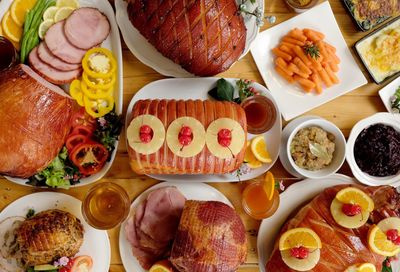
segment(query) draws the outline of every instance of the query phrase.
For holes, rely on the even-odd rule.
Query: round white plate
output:
[[[126,128],[131,120],[131,112],[134,105],[138,100],[145,99],[181,99],[185,100],[194,99],[206,100],[211,98],[208,95],[208,91],[215,87],[216,83],[219,78],[196,78],[168,79],[158,80],[147,85],[137,92],[131,101],[128,107],[126,117]],[[268,147],[269,152],[271,156],[272,162],[256,169],[252,169],[248,174],[242,174],[240,178],[242,181],[255,178],[263,174],[271,168],[277,160],[279,153],[282,125],[281,115],[277,104],[271,93],[262,85],[257,83],[253,83],[253,87],[268,97],[274,104],[277,111],[277,117],[273,127],[267,132],[263,134]],[[147,175],[153,178],[159,180],[179,181],[190,182],[194,181],[209,182],[229,182],[238,181],[236,173],[230,173],[223,175]],[[235,85],[236,79],[229,79],[225,79]],[[255,136],[248,133],[248,138],[250,139]]]
[[[42,192],[38,193],[34,193],[20,198],[8,205],[0,214],[0,222],[6,218],[14,216],[20,216],[25,217],[29,209],[34,209],[35,213],[51,209],[57,209],[69,212],[78,218],[84,226],[84,241],[77,255],[87,255],[92,257],[93,261],[93,266],[92,271],[99,272],[106,272],[109,270],[111,254],[110,244],[107,232],[95,229],[86,223],[81,213],[81,201],[71,196],[65,194],[52,192]]]
[[[130,22],[127,10],[127,1],[121,0],[115,0],[116,18],[124,40],[130,50],[141,62],[157,71],[162,75],[174,77],[193,77],[193,75],[185,70],[180,66],[164,56],[156,50],[156,48],[148,42],[146,38],[140,34],[140,33]],[[259,28],[256,24],[256,20],[254,16],[249,16],[244,16],[246,29],[247,29],[246,43],[244,51],[240,58],[246,55],[250,49],[252,43],[256,38],[259,32]],[[256,4],[247,3],[248,10],[254,10],[257,6],[261,8],[263,15],[264,13],[264,0],[255,0]],[[238,3],[242,1],[237,0]]]
[[[266,271],[265,266],[271,254],[274,247],[275,240],[279,232],[291,213],[302,205],[312,200],[312,199],[326,188],[341,184],[355,184],[355,180],[344,175],[334,174],[334,175],[321,179],[308,179],[294,184],[281,194],[280,199],[280,205],[276,213],[271,218],[262,220],[258,234],[257,243],[257,247],[259,259],[259,267],[261,272],[275,272],[273,271]],[[398,261],[392,263],[393,271],[400,271],[400,262]]]
[[[131,213],[133,213],[134,209],[146,198],[149,192],[154,190],[158,188],[169,186],[174,186],[189,200],[215,201],[219,201],[233,207],[229,200],[220,192],[214,188],[206,184],[202,183],[197,183],[193,184],[187,183],[163,182],[153,186],[145,191],[134,200],[131,206]],[[121,258],[126,271],[129,272],[146,272],[140,265],[136,258],[132,254],[131,246],[130,245],[126,238],[125,229],[126,221],[121,224],[119,236],[119,246]]]
[[[106,40],[102,43],[102,47],[110,49],[117,61],[118,65],[117,86],[114,91],[115,107],[117,114],[122,114],[123,98],[123,68],[122,55],[121,42],[119,34],[119,30],[116,22],[113,8],[107,0],[80,0],[79,2],[82,7],[94,7],[100,10],[105,15],[106,15],[110,23],[111,31]],[[118,140],[115,145],[115,149],[109,162],[107,162],[101,171],[91,176],[81,179],[81,182],[73,186],[75,187],[82,186],[92,183],[102,178],[108,171],[111,167],[117,152],[118,146]],[[13,0],[2,0],[0,3],[0,18],[2,18],[9,8]],[[24,179],[5,176],[6,179],[21,185],[32,186],[25,183],[29,180],[28,179]]]

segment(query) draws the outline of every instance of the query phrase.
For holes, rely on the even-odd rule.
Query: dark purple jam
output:
[[[372,176],[379,177],[385,177],[397,174],[400,170],[400,133],[396,131],[393,127],[380,124],[375,124],[363,130],[357,138],[355,143],[354,150],[355,159],[357,164],[362,171],[367,173]]]

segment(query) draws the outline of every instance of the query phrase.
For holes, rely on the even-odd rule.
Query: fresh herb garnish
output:
[[[33,215],[34,217],[35,211],[34,209],[29,209],[26,215],[27,220],[28,219],[32,217]]]
[[[249,97],[254,95],[259,94],[252,85],[252,81],[245,79],[241,79],[236,81],[236,86],[238,90],[238,97],[235,97],[235,87],[229,82],[223,78],[222,78],[217,81],[217,86],[209,91],[208,94],[213,98],[220,101],[227,101],[234,102],[240,104],[244,100]]]
[[[391,265],[390,257],[388,257],[383,261],[382,268],[382,272],[393,272]]]
[[[400,86],[399,86],[392,97],[391,98],[391,107],[393,112],[396,113],[400,113]]]
[[[115,148],[115,143],[118,139],[122,129],[123,125],[122,116],[117,114],[114,110],[104,116],[97,119],[97,127],[94,132],[94,136],[97,141],[105,146],[105,148],[109,151],[109,155],[108,162],[111,158],[112,153]]]
[[[304,51],[306,55],[308,55],[312,58],[316,60],[320,57],[320,50],[318,46],[312,43],[307,43],[307,44],[303,46]]]
[[[72,185],[80,182],[81,175],[77,167],[70,161],[68,157],[68,153],[66,147],[63,148],[58,155],[50,164],[50,165],[40,172],[33,176],[29,178],[28,184],[35,186],[46,186],[54,188],[61,188],[68,189]]]

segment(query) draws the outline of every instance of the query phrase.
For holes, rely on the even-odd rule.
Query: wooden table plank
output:
[[[386,110],[377,94],[380,86],[370,83],[307,113],[307,114],[318,115],[333,122],[342,130],[346,137],[356,122],[374,113]],[[125,136],[123,132],[116,158],[112,167],[105,177],[100,182],[112,181],[123,186],[128,192],[131,199],[135,198],[142,192],[158,182],[144,176],[138,176],[130,170],[128,163],[128,156],[126,151]],[[246,184],[244,181],[236,183],[209,183],[214,187],[224,193],[233,204],[243,220],[246,227],[249,249],[247,263],[238,271],[245,272],[253,272],[258,271],[256,245],[256,236],[260,222],[252,219],[245,214],[241,206],[241,193]],[[165,78],[136,59],[124,44],[123,48],[124,100],[123,107],[125,112],[129,102],[135,93],[148,83]],[[363,37],[366,33],[361,32],[354,23],[340,0],[329,0],[336,18],[348,45],[353,46],[356,41]],[[252,79],[260,83],[264,84],[251,55],[249,54],[220,76]],[[10,203],[20,197],[31,193],[44,190],[14,184],[0,177],[0,210]],[[273,15],[277,17],[277,21],[275,25],[296,15],[284,4],[283,0],[265,0],[265,15]],[[112,252],[112,257],[110,271],[115,272],[125,271],[121,263],[118,246],[119,227],[108,232],[110,237]],[[92,185],[67,190],[58,191],[69,194],[82,200],[85,193]],[[278,177],[290,177],[278,161],[271,170]],[[349,167],[346,163],[339,172],[347,175],[351,174]],[[364,74],[369,78],[365,69],[356,57]],[[267,22],[262,30],[272,27]]]

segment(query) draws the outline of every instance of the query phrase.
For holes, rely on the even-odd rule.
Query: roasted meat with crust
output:
[[[236,271],[241,264],[245,262],[247,254],[246,233],[244,226],[238,214],[230,207],[222,202],[210,201],[198,201],[188,200],[185,205],[178,230],[172,249],[170,260],[179,272],[231,272]]]
[[[77,254],[83,242],[84,232],[83,226],[78,218],[67,212],[53,209],[41,212],[23,222],[19,229],[17,231],[16,235],[22,257],[22,259],[26,266],[31,266],[50,263],[64,256],[71,257]]]
[[[382,271],[382,263],[385,258],[370,251],[368,247],[367,237],[370,226],[387,217],[400,217],[400,196],[396,189],[389,186],[371,187],[367,187],[359,185],[340,185],[326,189],[305,206],[291,219],[285,224],[276,240],[275,247],[269,260],[266,265],[266,271],[273,272],[293,272],[283,261],[278,246],[279,236],[289,229],[300,227],[305,227],[313,229],[318,235],[322,242],[322,248],[319,263],[310,271],[315,272],[332,272],[343,271],[348,267],[357,263],[364,263],[369,262],[376,266],[377,271]],[[332,217],[330,210],[330,206],[338,191],[349,186],[357,187],[367,193],[374,200],[375,208],[371,214],[368,223],[357,229],[349,229],[339,226]]]
[[[236,0],[179,0],[175,1],[159,0],[129,0],[128,9],[129,18],[135,28],[161,53],[191,73],[200,76],[211,76],[227,70],[240,56],[244,51],[246,39],[246,30],[243,18],[238,11]]]
[[[66,137],[69,132],[71,125],[71,117],[73,113],[73,100],[65,94],[63,90],[56,86],[46,81],[26,65],[21,64],[0,74],[0,174],[24,178],[30,177],[45,168],[57,155],[64,144]]]

